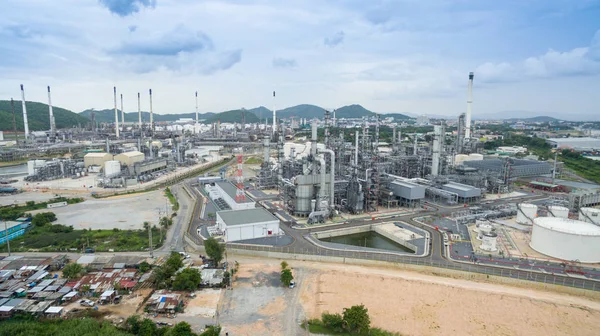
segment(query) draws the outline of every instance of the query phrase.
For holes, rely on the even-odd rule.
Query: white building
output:
[[[280,234],[279,221],[276,217],[263,208],[255,208],[244,210],[232,210],[220,211],[216,213],[216,219],[217,227],[222,231],[226,242],[261,238]]]
[[[497,151],[500,152],[515,155],[513,154],[521,153],[525,153],[528,151],[527,148],[520,146],[502,146],[497,148]]]
[[[235,197],[237,189],[238,188],[229,182],[225,181],[223,182],[216,182],[213,190],[218,192],[223,200],[227,203],[232,210],[236,210],[253,209],[256,207],[256,203],[247,195],[245,200],[236,201]],[[211,199],[213,196],[211,194]]]
[[[430,124],[429,118],[425,115],[419,115],[416,120],[416,124],[420,126],[430,125],[428,124]]]

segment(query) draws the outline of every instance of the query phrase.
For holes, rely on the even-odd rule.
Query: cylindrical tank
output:
[[[568,261],[572,261],[576,260],[583,263],[595,263],[600,262],[600,255],[598,252],[598,246],[600,246],[600,227],[593,224],[581,221],[562,218],[548,217],[539,217],[534,220],[531,236],[530,245],[533,249],[545,255]]]
[[[104,175],[107,177],[112,177],[120,174],[121,169],[121,166],[119,161],[111,160],[113,161],[106,161],[105,164]]]
[[[494,232],[484,233],[483,236],[482,243],[480,247],[481,250],[488,251],[490,252],[497,251],[497,234]]]
[[[547,215],[560,218],[569,218],[569,209],[565,207],[559,206],[548,206],[549,214]]]
[[[311,211],[311,201],[313,193],[313,185],[298,185],[296,189],[296,197],[295,214],[309,214]]]
[[[29,176],[31,176],[35,175],[35,160],[29,160],[27,163],[27,171]]]
[[[469,156],[464,154],[459,154],[455,155],[455,164],[459,164],[463,162],[463,161],[467,161],[469,160]]]
[[[483,155],[481,154],[475,153],[471,153],[473,154],[469,154],[469,161],[483,160]]]
[[[532,225],[533,224],[533,220],[537,217],[537,212],[538,208],[537,205],[528,203],[520,203],[522,204],[518,204],[518,208],[517,213],[516,222],[520,224]]]
[[[580,208],[579,213],[579,220],[582,221],[594,224],[600,226],[600,209],[592,208]]]
[[[489,223],[483,223],[478,226],[478,234],[477,239],[482,240],[484,235],[492,232],[493,226]]]

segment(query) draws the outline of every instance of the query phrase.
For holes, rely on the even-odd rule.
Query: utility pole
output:
[[[150,257],[152,258],[154,257],[153,252],[152,234],[152,225],[150,224],[148,225],[149,243],[149,247]]]
[[[6,218],[5,220],[4,218],[4,222],[5,230],[6,240],[8,252],[8,256],[11,256],[10,246],[9,237],[7,226]]]

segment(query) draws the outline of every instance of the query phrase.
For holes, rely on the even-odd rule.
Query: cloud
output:
[[[334,47],[344,42],[345,34],[343,31],[339,31],[332,36],[330,37],[326,37],[324,40],[324,45],[328,47]]]
[[[43,36],[42,32],[31,28],[25,25],[11,25],[3,27],[0,31],[2,33],[14,37],[22,39],[28,39]]]
[[[125,41],[121,46],[114,51],[115,53],[131,55],[174,56],[183,52],[193,52],[205,50],[213,50],[213,45],[212,40],[207,35],[200,31],[193,31],[183,26],[178,26],[177,28],[161,35],[151,37],[140,40]]]
[[[235,50],[224,52],[217,55],[213,60],[208,62],[204,65],[199,68],[200,72],[206,75],[212,74],[216,72],[225,70],[229,69],[242,60],[242,49]]]
[[[497,63],[486,62],[476,68],[475,73],[482,83],[490,83],[517,82],[531,79],[582,76],[588,76],[600,74],[600,31],[598,31],[592,40],[589,47],[582,47],[563,52],[557,51],[551,49],[543,55],[528,58],[520,62],[512,63],[505,62]]]
[[[155,8],[156,4],[156,0],[99,0],[100,4],[109,9],[109,11],[121,17],[128,16],[138,12],[143,8]]]
[[[272,62],[274,68],[293,68],[297,66],[297,63],[295,59],[278,58],[274,58]]]
[[[137,30],[137,26],[133,25],[132,25],[128,26],[129,33],[130,32],[135,32]]]

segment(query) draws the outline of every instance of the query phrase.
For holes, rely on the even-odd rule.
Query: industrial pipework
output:
[[[322,149],[321,152],[330,154],[331,161],[330,174],[330,204],[332,210],[334,207],[334,198],[335,178],[335,154],[333,150],[327,149]]]
[[[125,117],[123,105],[123,94],[120,94],[121,116],[121,123],[122,131],[125,132]]]

